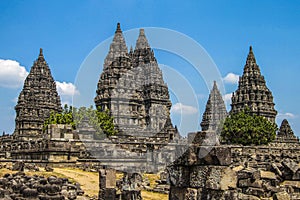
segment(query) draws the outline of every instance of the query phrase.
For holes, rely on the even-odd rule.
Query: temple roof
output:
[[[105,59],[104,66],[104,68],[108,67],[116,58],[121,57],[127,57],[128,55],[128,49],[126,45],[125,39],[124,39],[122,31],[120,27],[120,23],[118,23],[117,26],[113,40],[110,45],[109,51]]]
[[[205,111],[203,115],[202,121],[201,123],[202,131],[213,130],[217,129],[220,122],[224,120],[226,118],[227,114],[226,108],[220,92],[217,86],[217,84],[215,80],[214,83],[209,95],[208,101],[207,102]]]
[[[291,138],[295,137],[293,130],[291,128],[287,119],[284,119],[281,124],[278,134],[278,136],[282,137],[286,137]]]
[[[275,119],[277,112],[274,107],[272,92],[267,88],[266,82],[264,78],[261,74],[259,67],[256,62],[256,61],[251,45],[249,51],[244,69],[243,75],[240,77],[239,82],[238,89],[234,92],[232,96],[231,113],[237,113],[248,107],[250,108],[252,114],[256,114],[257,115],[266,117],[269,121],[275,122]]]
[[[149,46],[148,41],[145,34],[144,29],[140,29],[139,35],[137,40],[135,49],[145,49],[150,48],[150,44]]]

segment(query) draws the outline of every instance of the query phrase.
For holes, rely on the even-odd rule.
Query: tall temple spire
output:
[[[121,26],[120,28],[120,23],[117,23],[117,28],[115,32],[116,33],[122,33]]]
[[[265,79],[261,74],[259,67],[256,62],[252,47],[250,46],[249,54],[248,54],[242,77],[240,77],[238,88],[233,94],[232,99],[231,109],[231,113],[237,113],[241,111],[247,107],[250,108],[250,113],[265,117],[272,122],[275,122],[275,118],[277,114],[277,112],[274,107],[273,97],[271,91],[267,88]]]
[[[43,124],[45,119],[49,117],[51,111],[57,112],[61,112],[61,101],[59,97],[56,89],[56,85],[51,73],[50,69],[44,58],[43,53],[41,48],[40,53],[37,59],[31,68],[30,72],[26,78],[24,84],[23,88],[19,96],[17,105],[15,106],[16,114],[16,120],[15,118],[16,125],[14,135],[21,138],[25,139],[29,139],[35,137],[39,137],[42,132]]]
[[[148,41],[145,34],[144,29],[140,29],[139,35],[137,40],[135,49],[146,49],[150,48],[150,44],[149,46]]]
[[[38,60],[45,60],[44,57],[43,53],[43,49],[41,48],[40,47],[40,52],[38,58]]]
[[[253,51],[252,46],[250,46],[248,55],[246,60],[246,64],[244,68],[244,73],[252,74],[256,74],[260,75],[261,73],[258,65],[257,65],[255,57]]]
[[[114,61],[119,57],[128,57],[128,51],[125,40],[123,36],[122,29],[121,31],[120,23],[118,23],[117,26],[113,40],[110,46],[109,52],[104,62],[104,68],[106,68]]]
[[[249,51],[247,58],[247,59],[246,63],[249,64],[256,64],[256,60],[253,52],[252,46],[250,46]]]
[[[205,111],[203,114],[203,116],[201,124],[202,131],[215,130],[216,130],[221,122],[226,119],[227,113],[226,108],[220,92],[217,86],[217,84],[215,80],[207,102]]]

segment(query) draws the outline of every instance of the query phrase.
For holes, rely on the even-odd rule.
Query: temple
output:
[[[239,79],[238,89],[234,92],[232,96],[231,113],[237,113],[243,110],[247,107],[250,109],[250,114],[255,114],[259,116],[263,116],[275,124],[275,119],[277,112],[274,107],[272,92],[267,88],[265,79],[261,74],[259,67],[256,63],[256,61],[251,45],[250,50],[245,64],[244,69],[243,75]]]
[[[15,107],[16,112],[15,127],[14,135],[25,140],[34,138],[39,137],[42,133],[43,124],[45,119],[49,118],[51,111],[58,112],[62,112],[61,102],[60,98],[57,92],[56,84],[52,76],[48,65],[44,58],[42,49],[40,49],[40,53],[37,60],[34,63],[24,83],[23,89],[19,95],[17,104]]]
[[[203,116],[201,124],[202,131],[215,130],[216,130],[222,121],[224,121],[227,116],[227,113],[225,105],[220,92],[217,86],[217,84],[215,80],[213,86],[213,87],[209,95],[209,96]]]
[[[171,103],[167,86],[164,82],[161,69],[158,66],[153,50],[151,49],[143,29],[141,29],[134,50],[132,48],[128,51],[119,23],[116,31],[108,53],[105,59],[102,73],[100,76],[96,93],[95,104],[103,111],[108,109],[114,118],[114,122],[118,128],[118,135],[122,136],[127,135],[149,138],[153,136],[158,137],[167,142],[171,140],[177,135],[170,119],[170,113]]]

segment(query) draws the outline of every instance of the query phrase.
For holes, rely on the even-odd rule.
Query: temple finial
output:
[[[38,55],[38,60],[44,60],[43,50],[44,49],[40,48],[39,57]]]
[[[213,88],[217,88],[217,82],[214,80],[213,84]]]
[[[148,41],[146,37],[144,29],[140,29],[138,38],[137,40],[135,49],[145,49],[150,48],[150,44],[149,46]]]
[[[246,63],[249,64],[256,63],[256,61],[253,51],[252,46],[250,46],[249,50],[249,54],[248,54]]]
[[[39,57],[43,57],[43,49],[41,47],[40,50]]]
[[[117,28],[115,32],[116,33],[122,33],[121,26],[120,28],[120,23],[117,23]]]

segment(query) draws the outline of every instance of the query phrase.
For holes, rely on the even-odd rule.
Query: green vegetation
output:
[[[275,139],[277,128],[276,124],[269,121],[265,118],[261,116],[253,115],[249,115],[249,107],[243,111],[236,114],[232,114],[226,118],[221,134],[222,141],[229,144],[258,145],[267,144]]]
[[[102,138],[106,135],[106,136],[110,136],[116,134],[117,130],[116,132],[113,121],[113,117],[109,116],[109,111],[102,112],[98,109],[96,110],[91,106],[88,108],[84,107],[80,107],[79,109],[76,108],[71,106],[65,105],[63,110],[62,113],[58,113],[52,112],[51,113],[49,118],[45,120],[43,127],[44,131],[45,130],[49,124],[67,124],[71,125],[73,129],[76,129],[80,124],[87,123],[95,128],[97,134],[95,135],[99,138],[97,139]]]

